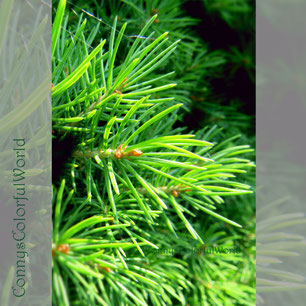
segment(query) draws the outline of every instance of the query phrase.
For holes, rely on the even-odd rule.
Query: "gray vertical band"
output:
[[[51,0],[0,0],[0,7],[0,305],[51,305],[51,256],[52,237],[51,206],[51,104],[50,100],[51,84]]]
[[[306,298],[306,264],[305,260],[306,232],[305,204],[306,194],[306,60],[306,2],[302,0],[273,0],[265,1],[257,0],[257,27],[256,32],[257,42],[257,285],[257,305],[304,305]]]

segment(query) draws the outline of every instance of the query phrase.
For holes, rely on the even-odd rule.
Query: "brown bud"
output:
[[[122,158],[123,154],[122,154],[121,150],[117,150],[119,149],[115,150],[114,155],[115,158],[118,159]]]
[[[138,149],[134,149],[128,152],[128,156],[134,156],[138,157],[142,155],[144,153],[140,150]]]
[[[171,192],[174,197],[178,197],[178,191],[176,190],[172,190]]]
[[[111,268],[109,267],[101,267],[102,269],[103,270],[108,273],[112,272],[111,271]]]
[[[114,156],[117,160],[118,159],[122,158],[124,154],[124,150],[126,149],[126,145],[125,147],[121,147],[123,146],[121,145],[120,144],[114,152]]]
[[[67,244],[62,244],[60,245],[59,245],[57,249],[58,249],[58,251],[64,254],[68,254],[68,253],[70,249],[69,245]]]
[[[122,144],[118,146],[117,150],[121,150],[123,151],[128,147],[126,146],[122,147],[123,145]]]

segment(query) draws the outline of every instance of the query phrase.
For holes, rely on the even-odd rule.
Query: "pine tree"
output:
[[[110,1],[102,7],[95,1],[77,2],[68,9],[65,0],[60,0],[56,5],[52,34],[52,49],[53,81],[52,88],[54,155],[53,166],[60,170],[53,173],[53,305],[212,305],[253,305],[255,292],[254,247],[254,217],[254,198],[252,188],[254,174],[253,149],[243,142],[249,139],[247,135],[238,140],[244,129],[253,125],[250,116],[242,114],[236,104],[224,107],[220,103],[212,104],[201,101],[213,95],[209,85],[209,76],[223,71],[227,59],[223,50],[211,50],[190,28],[197,23],[196,19],[187,17],[179,1]],[[207,119],[201,122],[202,128],[193,131],[184,127],[184,117],[194,109],[195,101],[199,109],[210,109],[212,118],[221,116],[219,121]],[[236,135],[229,131],[234,123]]]

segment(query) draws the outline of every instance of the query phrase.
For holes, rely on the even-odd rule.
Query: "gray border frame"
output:
[[[306,274],[305,251],[305,203],[306,193],[305,185],[306,179],[306,160],[305,156],[306,138],[306,104],[305,100],[306,86],[305,79],[306,63],[305,59],[306,51],[306,0],[262,0],[257,2],[257,25],[256,29],[257,47],[257,198],[257,304],[274,305],[304,305],[306,296],[306,285],[305,278]]]
[[[51,183],[51,104],[50,100],[51,86],[51,0],[1,0],[0,5],[0,175],[0,296],[0,306],[27,305],[51,305],[51,255],[52,241],[51,200],[52,196]]]

